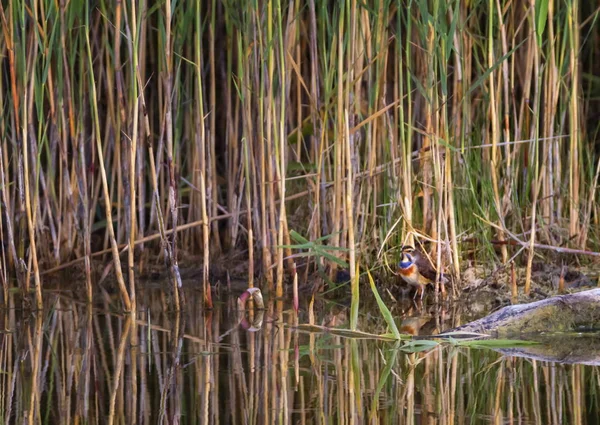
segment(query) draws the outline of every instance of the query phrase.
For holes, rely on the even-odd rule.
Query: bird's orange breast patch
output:
[[[412,265],[406,268],[399,268],[399,273],[404,276],[410,276],[414,274],[416,270],[416,267],[413,263]]]

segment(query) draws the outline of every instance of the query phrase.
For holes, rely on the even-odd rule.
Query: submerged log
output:
[[[586,329],[598,329],[600,325],[600,288],[571,294],[556,296],[543,300],[526,304],[507,306],[483,318],[450,330],[445,333],[465,333],[474,332],[502,338],[549,332],[565,332]]]

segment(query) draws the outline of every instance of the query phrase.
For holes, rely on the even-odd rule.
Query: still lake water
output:
[[[349,339],[327,332],[310,332],[294,327],[308,321],[308,300],[303,302],[297,319],[288,305],[266,299],[266,312],[252,316],[238,313],[235,296],[217,296],[214,311],[202,310],[201,291],[187,290],[187,308],[181,316],[168,311],[166,296],[159,290],[138,291],[138,320],[114,311],[115,299],[108,299],[91,309],[62,293],[45,293],[46,309],[41,313],[25,315],[16,308],[2,310],[3,331],[0,347],[0,423],[71,424],[293,424],[600,424],[600,372],[594,365],[596,337],[582,339],[579,345],[588,356],[576,358],[589,364],[567,364],[527,358],[515,350],[510,356],[488,349],[475,349],[446,344],[420,352],[406,352],[393,343],[370,339]],[[401,324],[403,315],[428,317],[404,321],[422,326],[422,333],[439,332],[470,320],[458,307],[420,309],[409,303],[392,307]],[[347,326],[348,309],[344,305],[317,300],[314,305],[315,323],[331,326]],[[359,330],[383,334],[386,328],[376,308],[361,307]]]

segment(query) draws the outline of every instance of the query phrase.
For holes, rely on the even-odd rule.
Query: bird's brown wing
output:
[[[415,259],[415,263],[417,266],[419,271],[424,277],[433,282],[435,282],[436,278],[436,272],[427,257],[419,253]]]

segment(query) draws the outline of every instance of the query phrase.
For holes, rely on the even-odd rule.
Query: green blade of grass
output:
[[[441,344],[437,341],[431,340],[411,340],[401,347],[401,351],[405,352],[412,353],[420,352],[429,350]]]
[[[453,340],[454,343],[459,346],[463,346],[473,348],[509,348],[529,346],[539,345],[539,342],[531,341],[520,340],[500,339],[488,339],[486,340],[471,340],[467,341]]]
[[[367,270],[367,273],[371,289],[376,299],[377,303],[382,315],[393,334],[395,338],[399,340],[401,339],[401,335],[397,327],[393,317],[390,311],[385,304],[381,298],[377,290],[373,279],[371,275],[369,270]]]
[[[377,404],[379,399],[379,395],[388,379],[400,348],[400,343],[398,342],[394,345],[394,349],[390,350],[387,358],[385,359],[386,363],[385,367],[381,373],[373,398],[371,403],[370,422],[372,422],[373,416],[377,408]]]

